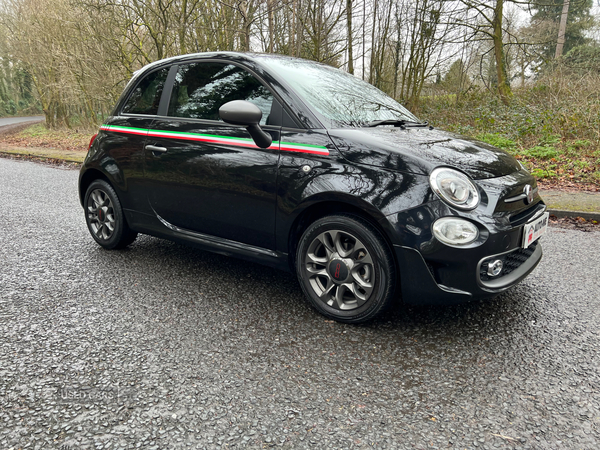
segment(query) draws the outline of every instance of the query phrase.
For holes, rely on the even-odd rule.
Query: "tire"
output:
[[[396,275],[394,260],[389,246],[378,231],[368,222],[357,216],[343,214],[326,216],[317,220],[306,229],[299,242],[296,255],[296,272],[303,291],[312,307],[322,314],[338,322],[351,323],[361,323],[371,320],[380,315],[391,306],[395,297]]]
[[[118,249],[126,247],[136,239],[138,233],[131,231],[126,222],[121,205],[116,193],[109,183],[103,180],[96,180],[91,183],[86,192],[84,199],[84,205],[86,222],[91,235],[98,244],[106,249]]]

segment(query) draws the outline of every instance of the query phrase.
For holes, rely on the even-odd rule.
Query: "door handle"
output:
[[[163,153],[168,151],[169,150],[165,147],[161,147],[152,145],[147,145],[146,144],[145,149],[150,151],[155,152]]]

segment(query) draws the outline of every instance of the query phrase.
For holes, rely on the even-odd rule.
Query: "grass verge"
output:
[[[42,123],[38,123],[25,128],[13,133],[9,132],[4,134],[0,134],[0,143],[16,148],[41,148],[45,149],[72,152],[86,152],[91,138],[94,133],[94,131],[74,129],[63,129],[53,130],[49,129]]]

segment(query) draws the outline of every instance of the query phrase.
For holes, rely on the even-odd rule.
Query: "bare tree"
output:
[[[558,35],[556,50],[555,58],[559,58],[562,54],[565,41],[565,37],[567,21],[570,2],[569,0],[564,0],[563,8],[561,18]]]
[[[504,104],[509,104],[512,96],[512,92],[506,67],[506,63],[504,47],[504,32],[503,27],[505,0],[482,1],[476,0],[458,0],[463,4],[466,9],[465,14],[460,14],[455,16],[456,24],[472,31],[468,39],[476,39],[482,36],[492,42],[497,81],[497,91],[499,96]]]
[[[381,47],[381,57],[377,56],[380,60],[374,64],[375,73],[372,80],[374,84],[400,100],[412,109],[417,108],[422,90],[426,82],[449,56],[445,55],[445,43],[448,39],[453,29],[448,16],[453,12],[448,2],[441,0],[415,0],[393,3],[393,9],[384,13],[391,19],[383,22],[389,28],[383,27],[379,35],[387,41],[386,47]]]
[[[509,103],[511,97],[510,74],[520,76],[523,84],[532,60],[524,43],[528,35],[511,25],[506,5],[515,5],[524,0],[366,0],[359,2],[355,0],[5,0],[1,3],[0,18],[4,27],[4,58],[29,73],[50,126],[70,125],[73,116],[88,124],[100,122],[132,74],[147,63],[178,54],[196,51],[238,50],[245,51],[257,50],[298,56],[345,68],[351,73],[360,72],[362,77],[412,108],[418,108],[421,95],[427,83],[447,71],[459,51],[462,63],[454,66],[454,71],[468,72],[477,53],[484,67],[493,68],[496,90],[503,102]],[[511,71],[511,60],[519,66]]]
[[[346,7],[347,29],[347,43],[348,65],[348,73],[354,74],[353,40],[352,17],[352,0],[346,0]]]

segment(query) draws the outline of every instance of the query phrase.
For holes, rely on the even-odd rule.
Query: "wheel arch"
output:
[[[356,204],[356,199],[352,196],[353,202],[348,201],[342,197],[334,199],[324,199],[313,201],[299,212],[293,221],[291,226],[288,231],[288,240],[287,244],[288,254],[288,260],[291,272],[295,272],[295,262],[297,249],[300,238],[309,225],[320,218],[328,215],[337,214],[348,214],[359,217],[366,221],[378,231],[394,255],[392,238],[393,229],[387,220],[385,216],[372,205],[368,204],[360,206]],[[394,260],[397,271],[398,264]]]
[[[79,185],[78,190],[80,202],[83,207],[84,202],[84,198],[87,190],[91,183],[96,180],[101,179],[112,185],[114,190],[114,185],[106,175],[98,169],[90,168],[81,174],[79,180]]]

